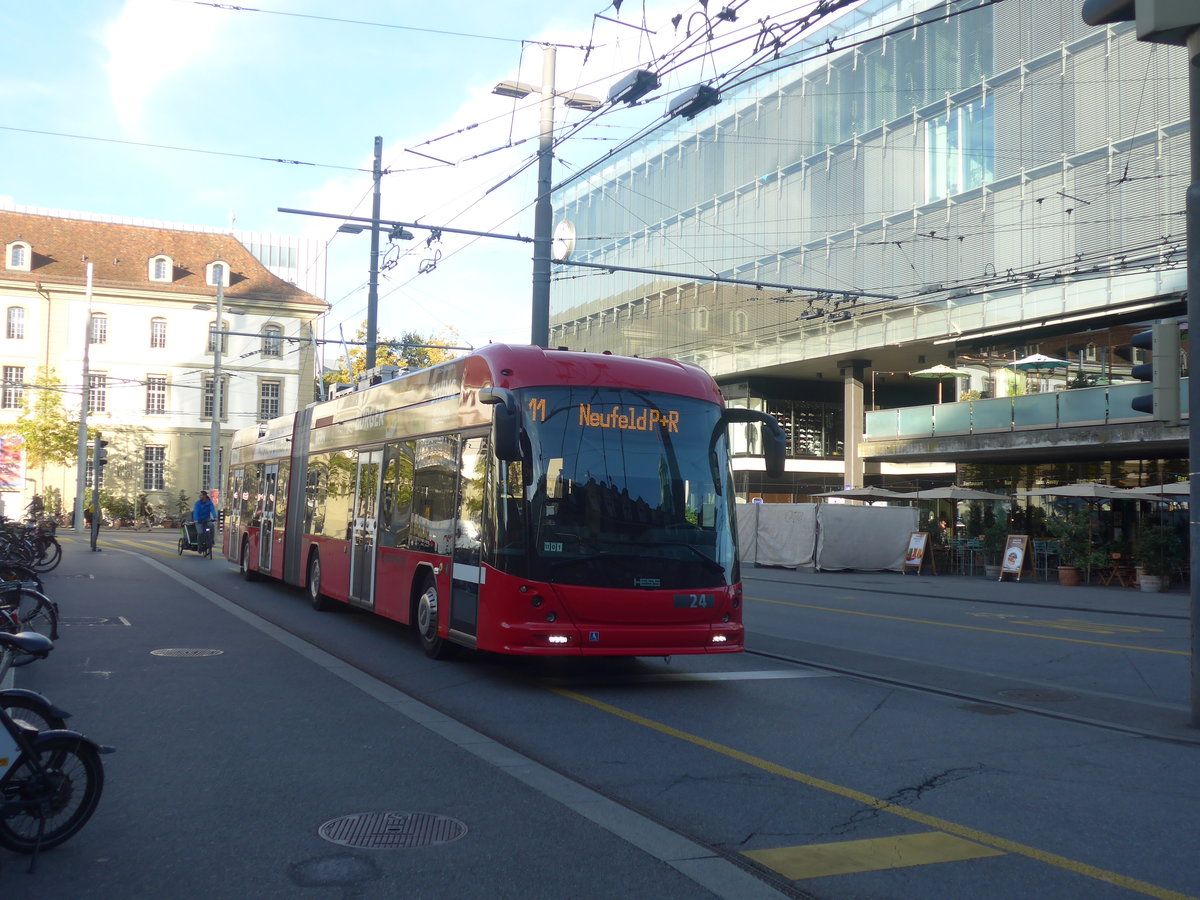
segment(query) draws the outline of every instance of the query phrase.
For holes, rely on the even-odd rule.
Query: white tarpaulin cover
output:
[[[918,528],[918,510],[913,507],[854,507],[842,505],[822,504],[817,507],[817,533],[816,568],[820,570],[854,569],[871,571],[888,570],[902,572],[910,534]]]
[[[758,511],[764,504],[752,503],[747,504],[739,503],[735,505],[739,553],[739,557],[743,564],[749,565],[755,563],[757,552]]]
[[[756,556],[751,560],[743,554],[743,560],[755,562],[760,565],[790,567],[813,566],[816,543],[817,509],[816,504],[788,504],[768,503],[759,505],[756,539]]]

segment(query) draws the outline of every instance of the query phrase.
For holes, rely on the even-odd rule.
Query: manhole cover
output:
[[[1078,695],[1050,689],[1010,689],[1001,691],[997,694],[1007,699],[1030,702],[1056,702],[1071,701],[1079,699]]]
[[[167,649],[160,649],[151,651],[151,655],[162,657],[203,657],[214,656],[223,654],[223,651],[215,649],[185,648],[169,648]]]
[[[376,812],[346,815],[326,822],[319,829],[318,833],[325,840],[344,846],[371,849],[404,849],[448,843],[463,837],[467,832],[465,824],[453,818],[427,813],[393,812]]]

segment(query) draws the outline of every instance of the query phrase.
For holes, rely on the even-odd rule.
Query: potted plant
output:
[[[1081,509],[1060,517],[1049,519],[1047,525],[1049,532],[1058,541],[1060,562],[1059,571],[1059,583],[1065,585],[1079,585],[1083,573],[1090,575],[1090,568],[1105,564],[1106,558],[1102,550],[1094,544],[1089,511]]]
[[[1003,519],[996,519],[985,530],[982,536],[985,559],[985,577],[990,579],[997,580],[1001,577],[1002,561],[1008,538],[1009,530],[1007,521]]]
[[[1143,529],[1137,540],[1137,559],[1139,570],[1139,585],[1143,591],[1156,592],[1164,590],[1176,568],[1182,564],[1184,557],[1183,543],[1173,529],[1165,525],[1155,525]]]

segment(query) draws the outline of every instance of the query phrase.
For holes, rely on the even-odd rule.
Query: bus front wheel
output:
[[[415,620],[422,648],[429,657],[435,659],[443,659],[449,656],[452,648],[448,641],[438,635],[438,593],[436,583],[433,578],[426,575],[416,601],[416,611]]]

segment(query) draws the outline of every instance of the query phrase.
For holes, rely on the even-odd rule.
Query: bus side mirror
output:
[[[786,451],[786,435],[774,416],[762,411],[733,407],[724,409],[721,420],[726,426],[737,422],[750,423],[760,423],[767,475],[772,478],[779,478],[783,476]]]
[[[498,459],[507,463],[523,459],[520,437],[520,419],[515,396],[512,392],[504,388],[482,388],[478,395],[480,402],[494,406],[492,429],[492,440],[493,452]]]

